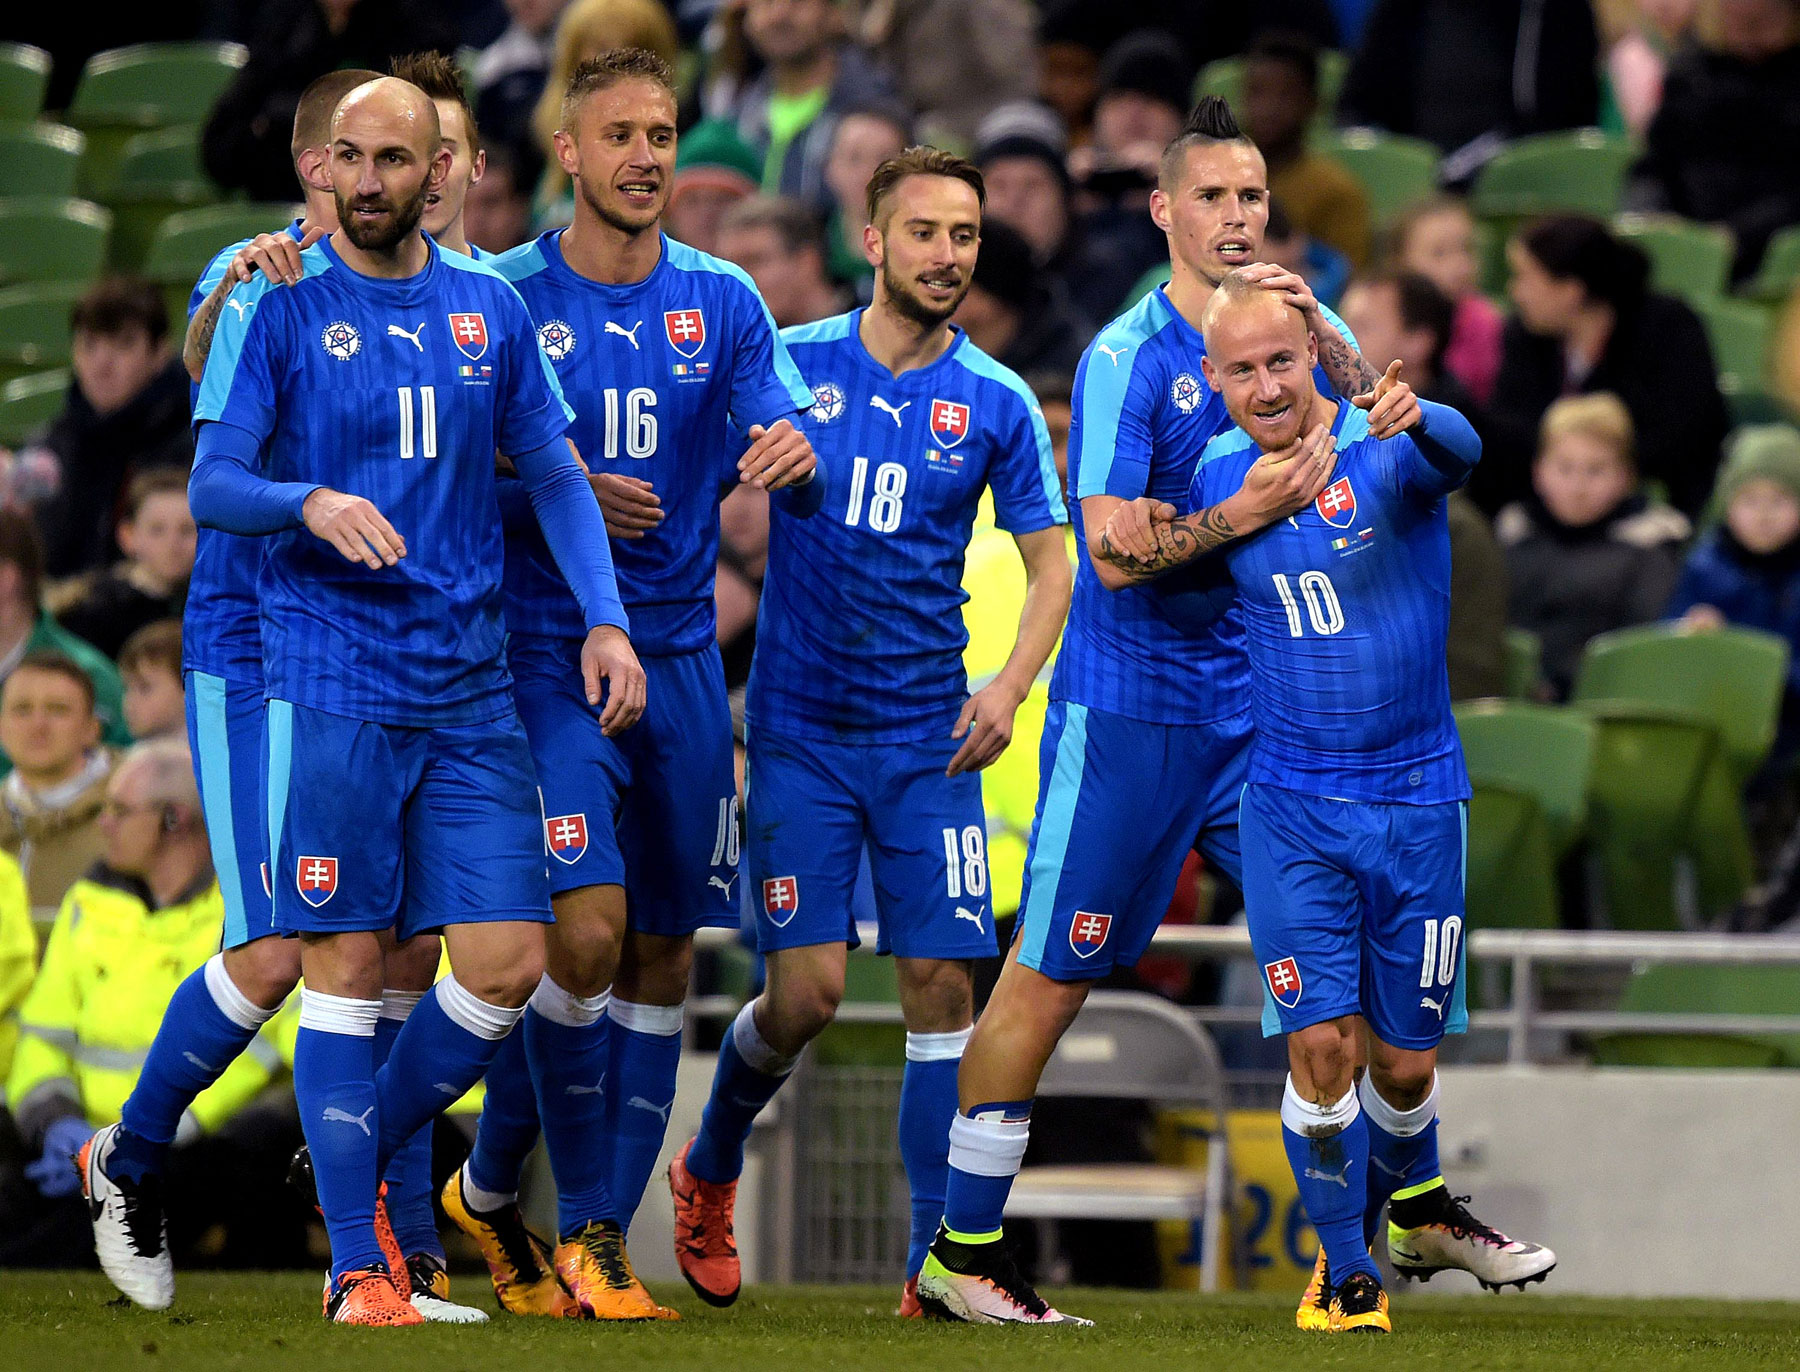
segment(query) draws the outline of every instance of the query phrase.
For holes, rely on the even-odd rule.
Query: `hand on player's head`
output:
[[[1372,390],[1352,398],[1352,405],[1369,412],[1369,431],[1377,440],[1384,440],[1411,429],[1422,421],[1423,415],[1416,396],[1409,384],[1401,380],[1402,362],[1394,360]]]
[[[1278,264],[1258,262],[1242,269],[1242,276],[1267,290],[1281,293],[1291,305],[1307,316],[1318,310],[1318,302],[1306,280],[1296,272]]]

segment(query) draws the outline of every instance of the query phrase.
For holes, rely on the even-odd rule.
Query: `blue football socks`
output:
[[[911,1216],[910,1238],[905,1277],[916,1277],[943,1217],[948,1176],[949,1131],[957,1112],[957,1076],[963,1050],[972,1030],[939,1033],[908,1033],[898,1121],[900,1150],[909,1185]]]
[[[1335,1103],[1319,1106],[1302,1099],[1289,1076],[1281,1109],[1284,1145],[1303,1204],[1325,1252],[1332,1282],[1339,1283],[1358,1271],[1380,1279],[1363,1237],[1363,1214],[1369,1159],[1369,1134],[1354,1087]]]
[[[756,1118],[791,1073],[797,1059],[780,1054],[763,1039],[754,1021],[755,1000],[743,1007],[720,1048],[712,1087],[704,1109],[701,1127],[688,1152],[685,1165],[696,1178],[718,1185],[733,1182],[740,1176],[744,1163],[744,1147]]]

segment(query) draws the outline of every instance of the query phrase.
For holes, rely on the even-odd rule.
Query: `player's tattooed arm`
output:
[[[1281,292],[1296,309],[1300,310],[1317,342],[1319,363],[1339,396],[1349,397],[1371,391],[1380,376],[1325,315],[1310,287],[1300,275],[1278,265],[1258,263],[1243,269],[1244,274],[1267,289]]]
[[[300,253],[324,235],[322,227],[308,226],[298,243],[287,231],[257,235],[235,254],[221,278],[190,319],[182,350],[183,363],[194,383],[201,382],[213,339],[228,296],[237,285],[254,280],[259,272],[274,285],[295,285],[303,275]]]
[[[198,384],[202,379],[215,331],[227,297],[237,283],[228,272],[204,299],[189,321],[182,349],[182,360],[191,379]]]
[[[1240,536],[1225,503],[1204,508],[1186,516],[1178,516],[1173,505],[1145,498],[1125,504],[1103,532],[1094,558],[1097,566],[1103,563],[1115,574],[1111,579],[1103,573],[1101,579],[1114,589],[1124,584],[1139,584],[1156,578],[1207,553]],[[1141,530],[1148,540],[1147,547],[1126,530]],[[1131,510],[1123,521],[1118,517]]]

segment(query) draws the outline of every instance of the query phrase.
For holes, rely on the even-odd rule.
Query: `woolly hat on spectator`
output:
[[[1169,34],[1160,30],[1142,29],[1123,37],[1109,49],[1102,63],[1098,77],[1101,99],[1113,92],[1133,92],[1167,104],[1185,116],[1189,108],[1194,72],[1180,44]]]
[[[1060,118],[1051,110],[1034,102],[1009,102],[995,108],[981,123],[976,132],[974,160],[985,172],[992,162],[1009,157],[1031,157],[1050,167],[1066,194],[1072,187],[1065,161],[1067,138]]]
[[[982,223],[980,247],[973,275],[973,283],[1015,310],[1024,310],[1030,305],[1038,286],[1037,271],[1029,244],[1015,229],[999,220],[987,219]]]
[[[708,119],[696,124],[679,138],[675,176],[672,185],[672,195],[691,187],[704,186],[736,190],[748,195],[758,190],[763,172],[762,160],[727,120]]]
[[[1775,482],[1800,501],[1800,431],[1787,424],[1774,423],[1741,427],[1728,442],[1726,460],[1717,477],[1714,505],[1721,512],[1743,486],[1754,480],[1765,479]],[[986,231],[984,226],[982,252],[986,252]]]

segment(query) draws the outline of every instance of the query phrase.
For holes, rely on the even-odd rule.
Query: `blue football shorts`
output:
[[[192,670],[185,677],[185,705],[189,742],[214,865],[225,907],[222,947],[230,950],[277,933],[267,861],[267,810],[263,781],[263,737],[266,712],[262,684],[235,681]]]

